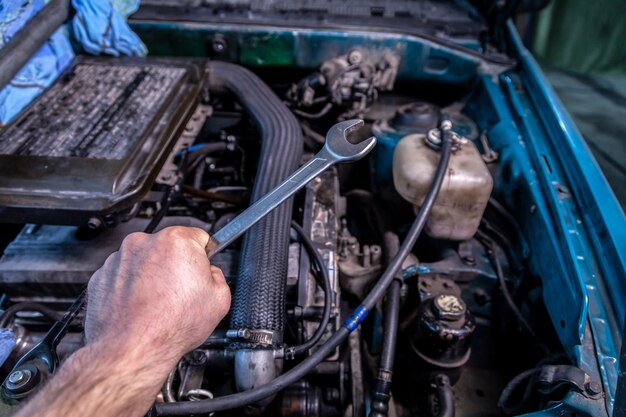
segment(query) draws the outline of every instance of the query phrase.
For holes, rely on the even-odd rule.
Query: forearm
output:
[[[122,348],[95,343],[82,348],[76,352],[63,364],[55,375],[43,389],[16,414],[17,417],[34,416],[51,417],[98,416],[103,417],[132,416],[142,416],[149,409],[167,376],[171,364],[163,362],[156,349],[146,349],[141,346],[132,346]]]

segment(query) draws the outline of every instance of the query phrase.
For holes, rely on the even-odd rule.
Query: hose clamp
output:
[[[270,330],[258,329],[231,329],[226,332],[226,338],[236,341],[240,341],[253,344],[257,344],[270,345],[274,344],[275,340],[275,332]]]

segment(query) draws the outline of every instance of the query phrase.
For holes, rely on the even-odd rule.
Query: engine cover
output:
[[[170,59],[90,59],[79,59],[64,75],[18,118],[0,132],[0,217],[6,222],[85,225],[89,219],[96,218],[96,222],[115,223],[120,215],[128,211],[148,190],[194,108],[201,91],[202,67],[193,62]]]

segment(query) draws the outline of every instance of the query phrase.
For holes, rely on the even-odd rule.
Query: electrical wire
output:
[[[495,251],[493,241],[482,232],[479,230],[476,235],[483,244],[486,247],[497,276],[500,288],[506,303],[524,329],[535,339],[540,340],[534,331],[531,326],[517,306],[507,286],[506,281],[499,259]]]
[[[325,296],[324,307],[321,321],[313,335],[306,341],[299,345],[285,349],[285,357],[290,358],[306,352],[318,343],[323,336],[330,320],[332,305],[333,291],[331,287],[330,279],[323,259],[320,253],[315,249],[311,240],[301,226],[292,221],[291,227],[296,231],[300,238],[302,244],[306,250],[321,279],[320,284],[324,290]]]
[[[415,219],[398,252],[393,258],[383,274],[361,304],[334,334],[307,358],[293,368],[266,384],[250,390],[208,400],[155,404],[153,411],[159,416],[182,416],[192,414],[208,414],[212,412],[242,407],[273,395],[299,380],[311,371],[316,365],[320,363],[348,338],[349,334],[360,325],[368,313],[383,296],[391,283],[395,280],[404,260],[408,256],[421,233],[428,217],[433,207],[444,180],[452,150],[452,141],[451,124],[448,120],[444,120],[441,125],[443,132],[443,141],[440,159],[436,169],[433,181]]]
[[[332,103],[327,103],[319,112],[315,113],[310,113],[297,109],[292,109],[292,112],[297,115],[306,119],[318,119],[324,116],[329,113],[332,108]]]

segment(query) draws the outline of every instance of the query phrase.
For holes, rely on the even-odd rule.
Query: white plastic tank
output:
[[[493,188],[493,180],[490,173],[474,143],[462,137],[457,137],[455,147],[450,158],[449,165],[441,189],[425,226],[425,232],[432,237],[453,240],[468,240],[476,233]],[[441,154],[435,145],[440,131],[434,128],[428,135],[412,134],[401,139],[394,152],[393,163],[393,177],[395,189],[402,197],[416,206],[421,206],[432,182]]]

